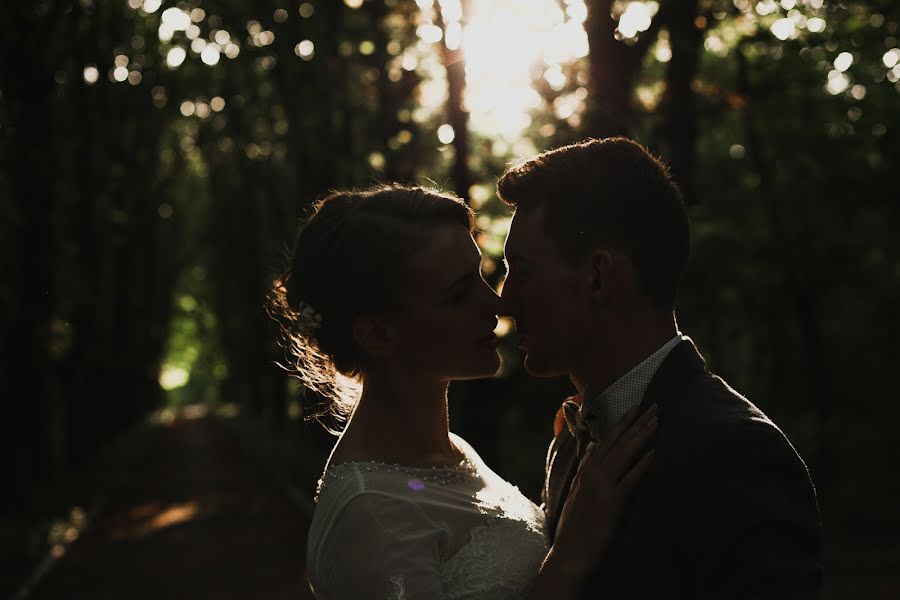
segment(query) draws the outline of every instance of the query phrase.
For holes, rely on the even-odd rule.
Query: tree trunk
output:
[[[640,34],[635,42],[624,42],[616,39],[617,21],[611,15],[614,2],[610,0],[587,0],[588,15],[585,24],[589,47],[590,67],[588,104],[584,132],[591,137],[605,137],[630,134],[633,129],[632,116],[630,106],[635,79],[639,72],[643,58],[667,18],[668,6],[678,4],[673,0],[664,2],[648,30]]]
[[[465,106],[465,90],[466,86],[464,57],[462,47],[449,49],[445,38],[441,43],[442,60],[446,71],[448,86],[448,96],[447,111],[448,121],[454,131],[453,146],[455,153],[451,174],[456,194],[469,202],[469,190],[473,182],[468,162],[470,150],[470,144],[468,128],[469,114]],[[467,23],[469,12],[469,0],[461,0],[462,10],[461,24]],[[442,30],[446,30],[439,8],[437,12],[438,25]]]
[[[668,19],[668,25],[672,54],[666,70],[666,86],[664,100],[664,128],[667,150],[666,154],[674,177],[681,189],[688,204],[696,202],[694,185],[695,151],[697,132],[694,95],[692,84],[697,69],[704,33],[694,24],[697,13],[697,0],[685,0],[674,4]]]

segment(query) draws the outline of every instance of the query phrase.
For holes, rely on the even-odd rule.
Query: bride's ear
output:
[[[392,338],[390,327],[381,318],[371,315],[362,315],[354,318],[352,322],[352,329],[355,341],[366,356],[380,357],[386,355],[390,349]]]

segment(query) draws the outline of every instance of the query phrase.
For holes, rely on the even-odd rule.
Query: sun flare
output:
[[[588,54],[588,47],[583,25],[586,14],[585,4],[580,0],[566,0],[564,11],[556,0],[472,0],[467,18],[464,23],[459,0],[440,0],[445,32],[442,41],[433,28],[435,5],[427,0],[419,0],[424,24],[418,29],[421,41],[429,44],[444,43],[450,48],[461,45],[466,65],[466,88],[465,105],[470,114],[470,126],[473,131],[487,137],[498,137],[510,143],[518,140],[531,121],[530,112],[542,106],[542,99],[532,86],[533,77],[544,77],[554,89],[563,89],[567,80],[559,66]],[[445,97],[436,87],[432,92],[423,94],[423,100],[436,111]]]

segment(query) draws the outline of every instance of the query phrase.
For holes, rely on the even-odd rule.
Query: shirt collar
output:
[[[635,406],[639,405],[649,384],[657,370],[671,350],[679,343],[686,338],[679,332],[649,356],[618,379],[602,392],[598,394],[586,387],[584,391],[584,403],[581,410],[602,418],[594,420],[604,429],[612,428],[622,417],[626,412]]]

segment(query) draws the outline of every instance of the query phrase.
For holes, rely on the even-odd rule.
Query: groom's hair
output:
[[[589,140],[548,151],[508,170],[498,181],[498,196],[521,213],[541,209],[544,226],[565,259],[576,262],[597,248],[607,245],[623,251],[634,264],[641,289],[654,306],[664,310],[673,309],[678,281],[687,261],[690,245],[689,222],[681,194],[666,165],[635,141],[620,137]]]

